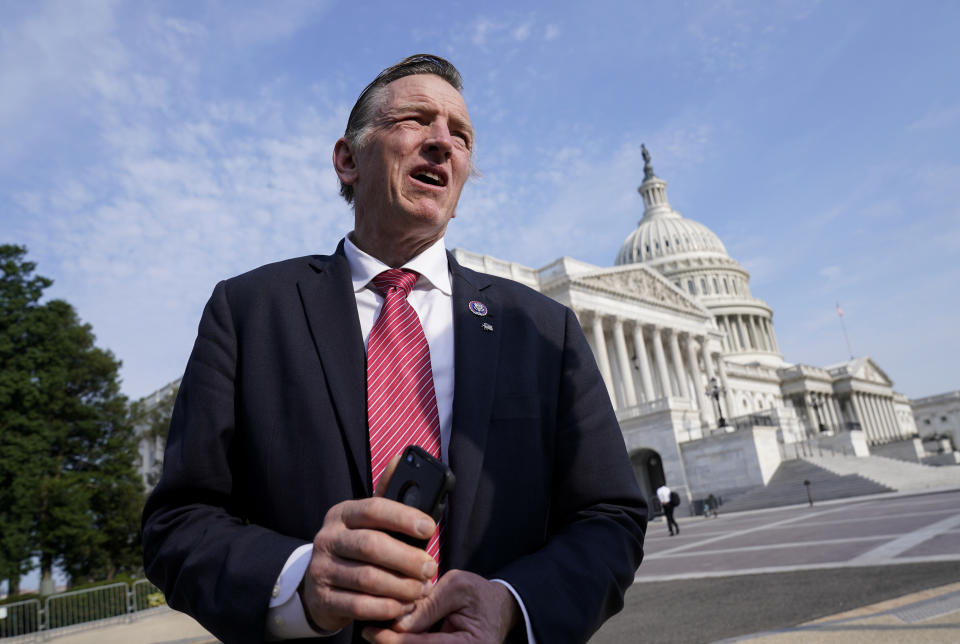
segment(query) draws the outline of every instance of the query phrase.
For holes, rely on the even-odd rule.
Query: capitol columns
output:
[[[759,351],[764,349],[762,341],[760,337],[759,331],[758,327],[756,323],[756,316],[751,314],[747,317],[753,336],[754,345],[754,349]]]
[[[730,338],[735,352],[743,350],[742,341],[742,336],[739,332],[737,324],[736,316],[732,314],[724,316],[730,331]]]
[[[773,352],[773,348],[764,323],[766,319],[758,315],[756,317],[756,321],[764,350],[769,352]]]
[[[662,397],[666,398],[672,396],[669,374],[667,370],[666,362],[663,344],[663,330],[659,327],[653,325],[651,339],[653,344],[654,354],[658,375],[660,380]]]
[[[860,393],[852,390],[851,397],[857,417],[865,434],[868,441],[872,440],[875,442],[880,438],[876,435],[876,431],[871,419],[867,412],[864,402]]]
[[[836,428],[838,432],[845,429],[843,422],[843,412],[840,408],[840,401],[834,394],[830,394],[826,399],[830,403],[830,407],[833,411],[833,416],[836,420],[837,424]]]
[[[764,326],[765,326],[772,350],[779,353],[779,350],[774,332],[771,319],[763,318]]]
[[[726,337],[728,346],[728,352],[734,353],[738,351],[738,345],[734,337],[734,329],[728,315],[724,315],[720,317],[722,325],[726,333]]]
[[[678,331],[674,329],[670,331],[670,345],[671,357],[674,368],[679,391],[678,395],[683,398],[690,399],[680,353],[678,341]]]
[[[725,316],[721,315],[717,317],[717,325],[721,332],[722,337],[721,341],[721,345],[724,351],[732,353],[734,351],[731,334],[728,326],[726,322]]]
[[[885,422],[890,429],[891,439],[896,440],[899,438],[898,426],[892,406],[892,399],[889,399],[884,396],[878,396],[878,403],[885,420]]]
[[[717,368],[719,373],[721,385],[725,392],[725,398],[727,406],[727,418],[731,419],[737,416],[734,402],[733,393],[729,385],[725,368],[725,365],[722,357],[718,356]]]
[[[707,344],[707,336],[698,336],[696,338],[700,345],[705,371],[707,386],[710,386],[710,383],[714,381],[715,373],[711,356]],[[710,405],[710,413],[713,414],[714,410],[712,405]],[[715,418],[715,422],[719,423],[719,418]]]
[[[701,421],[704,426],[709,426],[710,422],[707,403],[705,397],[705,388],[699,377],[700,372],[696,355],[696,350],[694,340],[692,334],[686,333],[687,367],[693,382],[694,392],[700,411],[700,415]]]
[[[895,438],[897,439],[902,438],[902,434],[899,422],[896,415],[893,398],[884,398],[884,404],[891,422]]]
[[[826,395],[825,396],[825,402],[828,409],[831,420],[832,429],[835,431],[839,431],[841,427],[842,422],[838,412],[838,409],[835,396],[831,393]]]
[[[868,441],[871,437],[867,430],[867,421],[861,410],[857,397],[858,395],[856,392],[851,390],[849,400],[849,409],[852,413],[853,418],[853,422],[859,423],[861,431],[863,431]]]
[[[645,401],[649,402],[655,399],[653,383],[651,376],[650,366],[643,334],[643,326],[639,321],[633,323],[632,335],[639,368],[642,381],[643,392],[645,397]]]
[[[890,440],[889,432],[885,422],[882,417],[876,396],[872,394],[867,394],[866,398],[878,430],[879,435],[886,441]]]
[[[612,376],[605,336],[603,329],[603,320],[602,316],[599,312],[593,311],[591,317],[592,321],[591,328],[594,346],[594,350],[599,367],[611,401],[616,409],[617,408],[614,384]]]
[[[636,389],[634,384],[633,373],[627,351],[624,332],[623,319],[618,316],[613,318],[613,336],[618,362],[624,397],[623,406],[629,407],[633,407],[637,405],[636,394]]]

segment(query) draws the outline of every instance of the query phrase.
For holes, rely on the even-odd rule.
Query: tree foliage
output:
[[[108,577],[139,568],[138,517],[144,491],[135,468],[136,447],[127,401],[119,392],[118,362],[111,352],[96,347],[91,327],[81,322],[72,306],[61,299],[40,303],[43,291],[53,283],[49,279],[33,275],[35,264],[25,260],[25,247],[0,245],[0,398],[0,578],[16,578],[30,569],[32,558],[38,556],[45,576],[57,564],[74,580]]]

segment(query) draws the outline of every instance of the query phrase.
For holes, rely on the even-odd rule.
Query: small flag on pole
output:
[[[838,302],[836,304],[836,308],[843,332],[848,351],[852,360],[854,356],[849,340],[843,319],[844,313]]]

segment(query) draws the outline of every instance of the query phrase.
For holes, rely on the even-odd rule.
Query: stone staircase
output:
[[[894,491],[894,489],[859,475],[855,472],[840,475],[812,461],[821,460],[812,458],[786,461],[782,462],[766,486],[748,491],[733,498],[724,498],[719,510],[723,512],[740,511],[808,503],[807,490],[802,481],[807,480],[811,482],[810,489],[814,502]],[[837,456],[839,457],[825,457],[857,461],[864,460],[859,458]]]
[[[960,467],[947,465],[938,467],[898,460],[880,456],[856,457],[832,456],[824,456],[808,457],[803,460],[841,476],[855,474],[897,491],[919,490],[943,487],[960,487]]]
[[[919,490],[948,487],[960,487],[960,466],[947,466],[935,467],[878,456],[858,457],[838,455],[807,456],[782,462],[766,486],[724,499],[720,511],[739,511],[808,503],[807,493],[803,481],[808,479],[811,483],[810,489],[814,502],[887,492]]]

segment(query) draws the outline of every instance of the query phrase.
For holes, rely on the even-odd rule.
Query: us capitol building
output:
[[[893,390],[893,380],[868,356],[822,367],[786,362],[778,347],[771,306],[750,293],[748,272],[728,254],[721,240],[703,224],[683,217],[669,205],[665,181],[655,175],[649,153],[643,147],[644,179],[639,189],[644,205],[643,217],[621,246],[613,267],[603,267],[564,257],[537,269],[456,248],[453,253],[465,267],[518,281],[570,307],[577,315],[593,351],[615,409],[640,486],[656,507],[654,490],[665,482],[691,502],[711,494],[730,497],[767,485],[782,463],[825,453],[845,455],[841,467],[860,476],[876,455],[886,457],[872,467],[886,473],[898,462],[911,462],[914,469],[899,474],[905,484],[889,483],[890,489],[900,489],[936,469],[933,485],[960,485],[960,467],[934,468],[919,465],[956,465],[960,460],[954,446],[960,446],[960,391],[912,401]],[[140,446],[145,483],[156,478],[162,461],[163,438],[143,435]],[[168,404],[180,381],[174,381],[145,399],[147,407]]]
[[[691,500],[713,493],[731,495],[765,485],[783,461],[822,451],[856,457],[880,455],[916,463],[945,464],[959,462],[953,447],[928,455],[918,434],[909,399],[893,390],[893,381],[870,357],[863,357],[824,367],[786,362],[778,347],[771,306],[750,293],[748,272],[728,254],[721,240],[703,224],[684,217],[669,205],[665,181],[655,175],[649,154],[644,146],[643,217],[621,246],[613,267],[602,267],[564,257],[537,269],[456,248],[455,258],[468,268],[517,280],[572,308],[583,327],[612,400],[641,486],[648,498],[664,480]],[[951,442],[960,446],[960,427]]]

